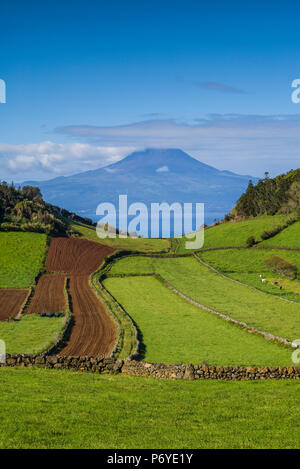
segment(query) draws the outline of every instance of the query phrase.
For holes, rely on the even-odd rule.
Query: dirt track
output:
[[[86,274],[90,274],[96,270],[103,261],[104,257],[114,252],[110,247],[104,246],[96,242],[89,241],[84,239],[70,238],[55,238],[52,239],[48,255],[46,265],[47,270],[51,272],[63,272],[77,275]]]
[[[0,289],[0,321],[6,320],[12,317],[16,317],[29,292],[29,289]]]
[[[76,355],[85,356],[108,356],[116,339],[116,334],[113,322],[89,284],[89,275],[84,276],[72,276],[70,279],[70,292],[72,299],[72,306],[75,323],[72,329],[70,338],[67,346],[58,354],[62,356],[72,356]]]
[[[34,295],[27,310],[28,315],[29,314],[41,312],[45,312],[45,313],[66,311],[66,302],[64,292],[65,276],[58,274],[44,274],[39,280],[37,285],[35,289]]]

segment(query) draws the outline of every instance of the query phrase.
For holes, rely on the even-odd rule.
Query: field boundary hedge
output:
[[[110,292],[104,287],[103,283],[102,283],[99,278],[99,282],[100,288],[102,288],[116,305],[117,305],[118,308],[122,310],[123,314],[128,317],[129,320],[132,328],[134,332],[135,340],[136,345],[134,350],[128,357],[129,360],[132,360],[137,359],[141,357],[141,345],[142,341],[140,340],[141,338],[141,332],[135,322],[128,313]]]
[[[212,366],[203,364],[199,365],[187,364],[170,364],[152,363],[130,360],[121,360],[110,358],[84,357],[75,356],[65,357],[58,356],[6,354],[6,364],[0,364],[0,367],[12,367],[16,366],[25,367],[36,367],[52,369],[67,369],[77,371],[119,374],[149,377],[160,379],[174,379],[201,380],[205,379],[224,380],[232,381],[237,380],[263,380],[270,379],[274,380],[289,379],[300,379],[300,366],[273,367],[233,366]]]

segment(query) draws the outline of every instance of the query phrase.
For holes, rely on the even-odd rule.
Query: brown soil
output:
[[[27,310],[28,314],[45,312],[45,313],[66,311],[66,302],[65,298],[64,291],[65,276],[57,274],[44,274],[39,280],[37,285],[35,289],[34,295]]]
[[[55,312],[65,310],[64,283],[64,278],[68,276],[70,283],[69,293],[71,297],[74,322],[68,344],[60,353],[61,356],[108,356],[116,340],[116,331],[112,320],[89,283],[89,275],[99,268],[106,256],[114,252],[111,248],[89,240],[72,238],[54,238],[51,242],[46,264],[48,272],[58,272],[54,274],[46,274],[41,277],[36,288],[34,296],[28,309],[28,313],[41,312]]]
[[[16,317],[20,310],[29,292],[27,289],[0,289],[0,321],[6,320],[12,317]]]
[[[88,240],[75,238],[56,238],[52,239],[47,259],[46,266],[47,270],[51,272],[62,272],[79,275],[84,274],[90,274],[96,270],[100,266],[103,261],[104,257],[114,252],[112,248]]]
[[[60,351],[59,356],[93,356],[97,357],[104,356],[108,356],[116,339],[116,334],[113,322],[89,284],[89,275],[83,276],[72,276],[70,279],[70,292],[72,299],[72,303],[73,315],[75,320],[68,343],[65,348]]]

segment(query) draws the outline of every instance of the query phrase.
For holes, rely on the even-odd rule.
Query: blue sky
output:
[[[7,103],[0,105],[0,178],[19,181],[30,178],[45,179],[96,168],[118,160],[133,150],[151,146],[181,148],[200,160],[215,167],[261,177],[266,169],[273,175],[300,166],[300,106],[291,102],[291,82],[300,76],[300,4],[296,1],[254,1],[250,2],[185,0],[72,0],[16,1],[1,3],[0,58],[0,78],[5,80],[7,88]]]

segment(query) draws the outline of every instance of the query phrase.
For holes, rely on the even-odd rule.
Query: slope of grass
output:
[[[267,341],[263,338],[249,333],[189,303],[164,286],[161,282],[153,277],[127,277],[123,278],[107,278],[104,283],[106,287],[132,317],[142,332],[145,349],[145,360],[150,362],[177,363],[208,363],[212,365],[222,365],[226,366],[241,365],[273,366],[278,365],[292,365],[290,350]]]
[[[0,232],[0,288],[6,287],[25,288],[33,284],[36,276],[42,267],[45,254],[46,244],[46,235],[37,233],[17,232]]]
[[[296,381],[234,382],[210,381],[180,381],[158,380],[140,377],[99,375],[61,370],[0,368],[0,405],[1,411],[0,448],[84,448],[135,449],[148,448],[158,449],[229,448],[299,448],[300,425],[298,416],[300,402],[299,385]]]
[[[277,215],[273,216],[261,216],[245,221],[233,223],[229,222],[214,226],[209,228],[204,231],[204,243],[203,248],[246,246],[246,241],[250,236],[254,236],[257,241],[262,241],[261,235],[264,231],[275,227],[284,223],[288,216],[284,215]],[[185,247],[186,238],[178,238],[178,243],[176,249],[176,253],[184,253],[189,252]]]
[[[269,246],[289,247],[293,247],[300,248],[300,220],[291,225],[275,236],[263,242],[262,245]]]
[[[283,258],[289,262],[297,266],[300,271],[300,252],[280,250],[251,248],[252,249],[230,249],[222,251],[208,251],[199,253],[200,257],[219,270],[226,273],[237,272],[259,273],[269,273],[270,271],[264,261],[269,258],[275,255]]]
[[[213,251],[203,252],[199,254],[203,260],[228,276],[232,278],[257,288],[263,291],[277,295],[293,301],[300,301],[300,282],[297,280],[289,280],[271,272],[264,262],[268,258],[274,255],[279,256],[298,267],[300,273],[300,252],[294,251],[275,250],[267,249],[255,249],[236,249],[220,251]],[[262,283],[259,276],[261,273],[268,283]],[[278,285],[271,284],[277,281]],[[284,288],[279,290],[279,285]]]
[[[199,263],[194,257],[168,259],[160,259],[132,256],[118,261],[113,264],[110,274],[143,273],[157,272],[179,290],[194,300],[219,312],[224,313],[233,318],[247,323],[253,327],[293,340],[300,336],[300,305],[288,303],[279,299],[234,283],[230,279],[225,279]]]
[[[113,248],[116,249],[145,252],[153,252],[168,251],[170,247],[170,242],[168,239],[148,238],[122,238],[118,236],[115,239],[111,238],[100,239],[97,235],[95,227],[81,224],[73,221],[72,226],[73,229],[81,234],[81,236],[92,241],[95,241]]]
[[[23,353],[32,354],[43,352],[56,343],[63,329],[66,322],[66,317],[56,318],[42,318],[38,315],[31,314],[33,315],[24,315],[20,321],[0,322],[0,338],[6,342],[6,353]]]

